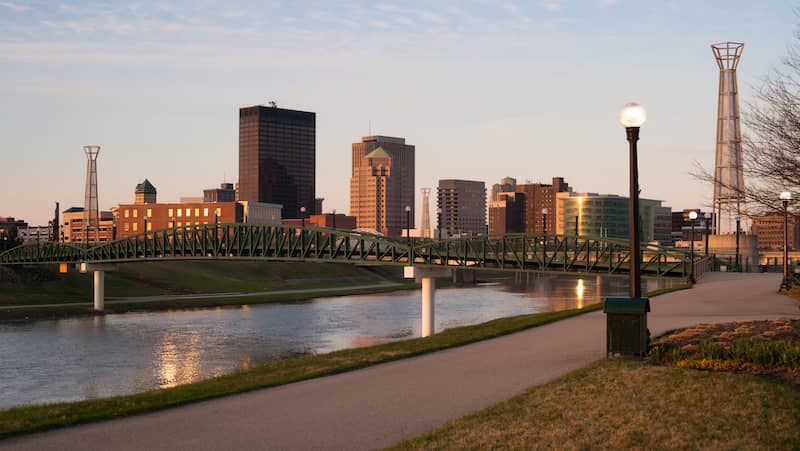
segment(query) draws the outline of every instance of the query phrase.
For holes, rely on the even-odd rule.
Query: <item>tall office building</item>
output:
[[[514,192],[516,185],[516,179],[511,177],[505,177],[497,184],[493,184],[491,189],[489,201],[495,201],[499,200],[499,193],[506,192]]]
[[[415,221],[414,217],[415,209],[414,196],[415,146],[406,144],[404,138],[381,136],[366,136],[360,142],[352,144],[352,168],[350,190],[350,215],[357,217],[357,228],[376,231],[385,235],[400,236],[406,226],[406,207],[410,208],[410,222],[413,229]]]
[[[498,237],[505,234],[516,233],[523,233],[525,228],[524,223],[525,199],[524,193],[516,192],[506,192],[502,191],[497,193],[497,200],[489,202],[488,236],[493,237]]]
[[[569,192],[570,188],[563,177],[552,177],[552,184],[535,183],[515,184],[515,190],[525,194],[525,233],[530,234],[538,234],[546,231],[551,232],[556,229],[556,217],[554,213],[556,210],[556,194],[562,192]],[[544,225],[545,216],[542,212],[544,208],[548,210],[546,229]]]
[[[315,209],[316,113],[260,105],[240,109],[239,150],[239,200],[278,204],[283,205],[282,218],[299,218],[301,206],[309,210]]]
[[[486,192],[485,183],[481,181],[475,181],[448,179],[439,181],[437,192],[437,207],[442,212],[438,215],[439,227],[444,237],[467,235],[483,235],[487,233],[486,218]]]

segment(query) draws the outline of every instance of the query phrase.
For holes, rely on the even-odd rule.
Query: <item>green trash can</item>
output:
[[[647,353],[650,339],[647,324],[647,314],[650,310],[649,298],[609,297],[605,300],[604,309],[607,319],[607,356],[620,355],[643,355]]]

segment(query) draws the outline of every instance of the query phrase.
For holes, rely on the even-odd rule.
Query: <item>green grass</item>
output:
[[[106,273],[105,286],[107,297],[125,297],[176,294],[186,294],[265,291],[298,288],[316,288],[374,282],[379,279],[369,270],[355,265],[305,262],[294,262],[224,261],[210,260],[206,261],[187,261],[149,262],[118,264],[116,271]],[[79,273],[72,268],[65,274],[58,274],[54,265],[22,270],[20,283],[0,279],[0,306],[82,302],[92,300],[92,275]],[[387,269],[387,274],[400,276],[399,270]],[[15,268],[8,271],[20,271]]]
[[[638,362],[604,360],[545,384],[534,387],[501,403],[447,423],[418,437],[398,444],[395,450],[474,449],[797,449],[800,445],[800,387],[748,375],[708,372],[648,365]]]

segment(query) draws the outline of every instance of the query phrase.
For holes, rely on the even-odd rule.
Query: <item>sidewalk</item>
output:
[[[462,347],[337,375],[194,404],[159,412],[43,433],[0,442],[0,449],[62,450],[67,449],[177,449],[196,450],[231,449],[373,449],[387,446],[475,410],[489,406],[534,385],[543,383],[602,358],[605,350],[605,316],[600,312],[594,312],[514,334]],[[776,293],[781,275],[715,273],[707,275],[694,289],[667,294],[653,299],[649,323],[653,335],[697,323],[800,316],[800,309],[795,301]]]

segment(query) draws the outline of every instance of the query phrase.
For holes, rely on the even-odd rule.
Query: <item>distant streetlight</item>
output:
[[[437,212],[437,220],[438,236],[438,240],[441,240],[442,219],[442,209],[438,207]]]
[[[543,223],[543,234],[546,238],[547,230],[547,217],[548,209],[546,208],[542,208],[541,213],[542,213]]]
[[[301,227],[303,227],[305,226],[304,222],[305,218],[306,209],[304,206],[300,208],[301,218]]]
[[[694,252],[695,230],[695,223],[698,216],[697,211],[691,211],[689,214],[691,228],[690,253],[690,268],[689,279],[690,283],[695,283],[694,266]]]
[[[332,212],[332,228],[335,229],[336,229],[336,213],[337,215],[336,209],[333,209]]]
[[[783,257],[783,288],[786,290],[790,289],[791,283],[789,276],[788,261],[788,205],[792,197],[790,192],[782,192],[780,195],[780,199],[782,203],[784,216],[784,234]]]
[[[410,244],[410,219],[411,207],[407,205],[406,207],[405,205],[406,221],[406,233],[407,243]]]
[[[145,236],[147,235],[147,232],[148,218],[146,214],[144,217],[143,215],[143,221]]]
[[[736,246],[735,256],[736,272],[741,272],[740,261],[740,248],[741,218],[740,214],[735,216],[736,227],[735,248]]]
[[[711,214],[707,212],[707,213],[704,214],[705,236],[705,248],[704,252],[705,256],[709,256],[709,225],[711,217]]]
[[[641,258],[640,252],[639,201],[638,166],[637,146],[640,128],[646,120],[646,111],[642,106],[635,103],[628,103],[620,110],[619,121],[626,130],[627,139],[629,143],[629,159],[630,195],[629,218],[630,240],[630,293],[632,298],[641,298],[640,262]]]

